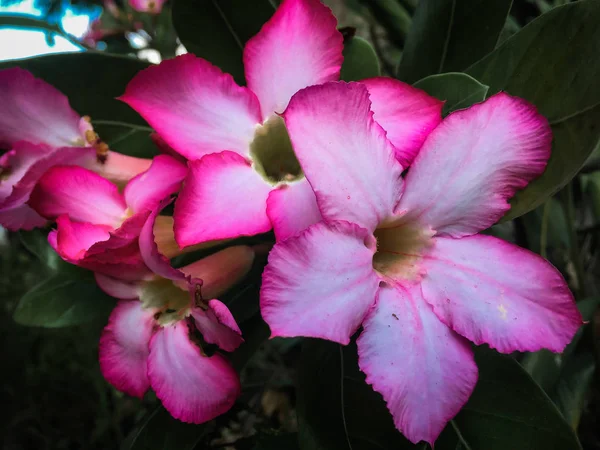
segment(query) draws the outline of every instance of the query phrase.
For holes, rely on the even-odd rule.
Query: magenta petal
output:
[[[150,385],[147,374],[147,366],[149,351],[149,344],[153,329],[153,312],[142,308],[142,304],[138,301],[119,301],[110,316],[109,322],[102,332],[99,345],[99,359],[101,371],[106,380],[119,390],[133,396],[142,397]]]
[[[202,355],[199,348],[189,339],[187,323],[180,321],[173,325],[165,327],[157,331],[150,342],[150,354],[148,362],[148,374],[152,388],[167,410],[174,418],[191,423],[204,423],[228,411],[233,405],[241,390],[239,379],[235,371],[222,355],[217,353],[210,357]]]
[[[105,225],[97,225],[84,222],[72,222],[67,215],[62,215],[57,218],[56,250],[63,259],[75,264],[81,259],[85,257],[86,252],[96,243],[105,241],[110,238],[110,228]]]
[[[406,178],[406,188],[397,211],[406,213],[407,220],[414,219],[424,226],[431,227],[439,233],[458,237],[471,235],[489,227],[502,217],[510,208],[508,201],[514,194],[543,172],[550,154],[552,136],[548,121],[537,112],[534,106],[521,99],[500,92],[484,102],[451,114],[430,134],[411,167]]]
[[[128,85],[125,94],[120,98],[134,109],[156,130],[169,146],[190,160],[197,159],[207,154],[228,150],[244,155],[249,155],[249,145],[254,136],[255,128],[261,122],[259,105],[255,95],[247,88],[238,86],[230,75],[222,73],[220,69],[206,61],[191,54],[186,54],[163,62],[139,72]]]
[[[402,190],[402,167],[394,156],[394,149],[386,137],[384,131],[373,119],[368,91],[364,85],[357,83],[332,83],[305,88],[294,96],[285,112],[284,117],[294,149],[304,172],[313,189],[322,215],[325,220],[346,220],[371,230],[391,215],[397,204]]]
[[[375,251],[375,242],[366,230],[348,222],[335,222],[328,224],[320,222],[296,236],[276,244],[269,256],[269,263],[264,271],[261,292],[261,310],[263,318],[269,325],[273,336],[293,337],[298,336],[324,338],[347,345],[353,333],[358,329],[367,311],[374,301],[379,281],[372,267],[372,258]]]
[[[54,151],[52,148],[44,145],[36,145],[26,142],[19,142],[9,151],[0,156],[0,170],[8,172],[0,179],[0,208],[3,206],[4,200],[8,198],[13,190],[13,188],[28,172],[33,165],[40,160]]]
[[[47,223],[47,219],[44,218],[27,205],[23,204],[15,207],[0,210],[0,225],[5,228],[11,231],[24,230],[30,230],[38,227],[42,227]]]
[[[135,10],[139,12],[151,13],[152,14],[157,14],[161,12],[163,5],[167,0],[129,0],[129,5]]]
[[[267,214],[273,227],[277,242],[297,234],[310,226],[322,220],[321,214],[318,207],[314,193],[306,178],[292,184],[285,184],[271,191],[267,200]]]
[[[135,282],[130,282],[115,278],[99,273],[94,273],[96,282],[103,291],[109,295],[115,298],[129,300],[138,298],[138,293],[139,283]]]
[[[191,161],[184,185],[175,205],[174,218],[174,232],[177,243],[182,247],[206,241],[231,238],[268,232],[271,227],[266,211],[266,200],[272,188],[255,172],[248,161],[236,153],[226,151],[220,153],[208,155],[197,161]]]
[[[20,68],[0,70],[0,98],[2,98],[2,108],[0,108],[0,146],[9,147],[19,141],[27,141],[34,144],[47,144],[54,147],[73,146],[81,146],[85,144],[79,127],[80,117],[69,105],[67,97],[45,81],[36,78],[29,72]]]
[[[205,341],[210,344],[215,344],[225,351],[232,352],[244,341],[241,335],[241,331],[227,306],[218,300],[214,299],[209,301],[209,308],[205,311],[197,307],[192,309],[192,316],[198,329],[202,334]]]
[[[177,192],[187,172],[186,165],[167,155],[158,155],[153,160],[151,165],[148,170],[134,177],[126,186],[124,192],[124,196],[128,207],[135,213],[148,209],[152,210],[157,207],[160,201]]]
[[[244,65],[248,86],[257,96],[260,102],[263,120],[267,118],[275,112],[280,113],[284,111],[291,97],[300,89],[325,82],[338,80],[343,59],[343,41],[341,33],[337,31],[336,20],[330,9],[317,0],[284,0],[273,16],[263,27],[260,32],[248,41],[244,49]]]
[[[470,397],[478,378],[478,372],[471,349],[467,341],[442,324],[422,298],[418,284],[408,289],[400,287],[382,287],[379,292],[376,305],[369,313],[363,325],[363,331],[358,339],[359,368],[368,376],[366,380],[377,392],[381,393],[393,417],[396,426],[413,444],[423,440],[433,444],[449,420],[455,416]]]
[[[400,81],[387,77],[378,77],[360,81],[368,87],[368,89],[375,121],[379,123],[386,132],[388,138],[394,146],[396,151],[396,157],[405,168],[411,164],[429,134],[442,121],[442,114],[443,102],[429,95],[423,91]]]
[[[435,243],[425,258],[423,265],[427,273],[422,282],[424,299],[431,305],[439,318],[458,333],[478,344],[486,343],[504,353],[516,351],[535,351],[546,348],[559,353],[570,342],[582,321],[572,295],[564,279],[552,265],[536,254],[491,236],[478,235],[459,239],[445,238],[435,238]]]
[[[30,196],[29,204],[41,215],[48,218],[55,218],[66,213],[73,221],[87,222],[98,225],[105,225],[117,228],[125,218],[127,206],[116,185],[91,171],[77,166],[53,166],[40,179]]]

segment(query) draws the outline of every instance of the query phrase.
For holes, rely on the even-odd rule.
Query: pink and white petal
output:
[[[375,121],[386,131],[388,138],[395,148],[396,157],[405,168],[411,164],[429,134],[442,120],[442,114],[443,102],[429,95],[425,92],[393,78],[385,77],[377,77],[361,81],[368,89]]]
[[[218,300],[214,299],[209,301],[209,308],[205,311],[197,307],[192,308],[192,316],[197,327],[206,342],[210,344],[215,344],[225,351],[232,352],[243,342],[241,331],[227,306]]]
[[[466,340],[441,323],[423,299],[418,284],[408,288],[384,286],[380,289],[375,307],[369,313],[363,324],[363,331],[358,339],[359,368],[367,375],[366,380],[377,392],[381,393],[393,417],[396,426],[413,444],[423,440],[433,444],[445,426],[460,410],[470,397],[478,378],[478,372],[470,346]]]
[[[447,238],[435,238],[434,246],[424,258],[423,265],[427,273],[422,282],[423,295],[438,317],[455,331],[477,344],[486,343],[501,352],[508,353],[515,351],[535,351],[546,348],[559,353],[572,339],[582,320],[565,280],[551,264],[536,254],[491,236],[476,235],[459,239]]]
[[[397,204],[403,188],[401,175],[403,168],[395,158],[393,147],[387,139],[384,130],[373,120],[368,91],[364,85],[357,83],[334,82],[304,89],[294,96],[285,112],[284,117],[295,152],[307,178],[313,189],[322,215],[325,220],[346,220],[371,230],[391,215]]]
[[[175,418],[188,423],[204,423],[228,411],[233,405],[241,390],[239,379],[235,371],[223,356],[217,353],[210,357],[202,355],[199,348],[189,339],[187,323],[181,321],[157,331],[150,342],[150,354],[148,364],[148,375],[152,387],[167,410]]]
[[[182,155],[191,160],[197,159],[207,154],[228,150],[244,155],[249,155],[249,146],[254,136],[256,126],[261,123],[260,107],[255,95],[247,88],[238,86],[229,74],[224,74],[220,69],[206,61],[191,54],[187,54],[163,61],[138,73],[128,85],[125,93],[120,99],[132,107],[158,132],[168,145]]]
[[[67,97],[51,85],[40,79],[36,78],[29,72],[20,68],[11,68],[0,71],[0,98],[2,98],[2,107],[0,111],[0,146],[9,147],[19,141],[27,141],[34,144],[45,144],[55,147],[83,145],[85,142],[79,128],[80,116],[70,107]]]
[[[129,209],[135,213],[140,212],[146,209],[155,209],[161,201],[178,191],[187,172],[186,165],[167,155],[158,155],[153,160],[149,169],[133,178],[126,186],[124,192],[124,197]]]
[[[305,87],[339,79],[342,62],[343,40],[341,33],[337,29],[337,22],[330,9],[317,0],[284,0],[270,20],[262,27],[261,31],[246,43],[243,55],[246,79],[249,87],[257,96],[260,102],[262,118],[266,119],[275,112],[282,113],[295,93]]]
[[[97,225],[107,225],[115,228],[119,227],[125,218],[127,206],[122,196],[119,192],[117,186],[90,170],[76,166],[53,166],[40,179],[30,195],[29,205],[41,215],[48,218],[54,218],[67,213],[72,221],[87,222]]]
[[[267,214],[272,225],[275,235],[277,241],[281,241],[297,234],[312,225],[322,220],[321,214],[318,207],[314,193],[307,179],[305,178],[295,183],[289,184],[284,184],[276,189],[272,190],[267,200]]]
[[[0,209],[0,225],[10,231],[25,230],[29,230],[46,225],[47,220],[41,216],[26,204],[22,204],[13,208]]]
[[[20,142],[12,146],[11,150],[0,156],[0,171],[7,174],[0,179],[0,207],[4,201],[11,193],[14,187],[27,173],[32,165],[55,150],[45,145],[37,145],[26,142]]]
[[[138,295],[139,283],[137,282],[130,282],[112,277],[99,273],[94,273],[96,282],[101,289],[107,294],[115,298],[129,300],[138,298],[139,294]]]
[[[59,216],[56,220],[57,226],[57,231],[50,242],[57,244],[54,248],[61,257],[67,261],[76,264],[85,257],[88,250],[96,243],[107,241],[110,237],[110,227],[103,225],[97,225],[85,222],[72,222],[67,214]]]
[[[98,165],[95,150],[91,148],[65,147],[44,151],[45,146],[38,146],[38,150],[35,153],[41,156],[34,161],[32,163],[12,187],[12,191],[0,204],[0,209],[7,208],[14,208],[26,203],[29,199],[31,193],[41,177],[47,172],[49,168],[59,165],[67,165],[80,166],[92,169]],[[29,143],[18,143],[15,147],[16,151],[23,150],[29,147],[28,151],[32,150]],[[46,154],[41,155],[42,152]]]
[[[88,167],[110,181],[120,186],[124,186],[133,178],[149,169],[153,161],[152,159],[134,157],[126,155],[113,151],[109,151],[104,162],[98,163],[93,167]]]
[[[406,188],[398,209],[400,213],[406,214],[405,220],[416,220],[422,225],[431,227],[439,233],[457,237],[471,235],[492,225],[510,209],[508,201],[514,194],[543,172],[550,154],[552,135],[548,121],[537,112],[534,106],[523,100],[501,92],[491,97],[484,102],[451,114],[431,133],[416,158],[406,178]]]
[[[119,301],[110,316],[108,325],[104,329],[101,336],[99,346],[99,359],[101,371],[106,380],[119,390],[133,396],[141,398],[150,386],[147,374],[147,367],[149,351],[149,343],[152,335],[154,322],[153,317],[153,311],[142,308],[141,302],[135,301]]]
[[[272,188],[254,171],[249,161],[235,153],[226,151],[205,156],[199,160],[190,162],[183,187],[175,204],[174,217],[174,232],[177,243],[183,247],[207,241],[253,235],[269,231],[271,227],[266,211],[266,200]]]
[[[251,247],[238,245],[226,248],[203,258],[193,263],[178,269],[183,273],[192,279],[201,279],[203,282],[201,288],[202,295],[205,299],[209,299],[218,297],[240,281],[247,275],[253,264],[255,255],[254,251]]]
[[[260,301],[262,316],[271,328],[272,336],[294,337],[299,336],[323,338],[347,345],[352,335],[360,326],[368,310],[374,302],[379,280],[372,268],[372,258],[375,251],[375,242],[366,230],[348,222],[333,222],[329,225],[321,221],[296,236],[275,244],[269,256],[269,262],[263,274]]]

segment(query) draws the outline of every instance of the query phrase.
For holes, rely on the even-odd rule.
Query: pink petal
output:
[[[130,6],[135,10],[139,12],[151,13],[152,14],[157,14],[161,12],[163,5],[167,0],[129,0]]]
[[[424,226],[429,226],[438,232],[456,237],[471,235],[492,225],[510,208],[508,201],[516,191],[523,188],[533,179],[543,172],[550,154],[552,135],[547,120],[537,112],[534,106],[521,99],[500,92],[484,102],[451,114],[431,133],[412,165],[406,178],[406,189],[397,211],[406,212],[406,220],[416,220]]]
[[[139,284],[136,282],[130,282],[104,275],[100,273],[94,273],[96,282],[103,291],[109,295],[116,298],[129,300],[138,298],[138,292]]]
[[[233,405],[241,390],[239,379],[235,371],[222,355],[216,354],[210,357],[202,355],[199,348],[189,340],[187,324],[180,321],[173,325],[165,327],[156,332],[150,343],[150,354],[148,363],[148,374],[152,388],[165,407],[174,418],[191,423],[204,423],[228,411]]]
[[[149,169],[133,178],[127,185],[124,191],[125,200],[129,208],[134,212],[139,212],[149,208],[151,210],[157,207],[160,201],[177,192],[187,172],[186,165],[167,155],[159,155],[154,158]]]
[[[248,86],[257,96],[260,102],[263,120],[267,118],[275,112],[280,113],[284,111],[290,99],[296,92],[305,87],[339,79],[342,62],[343,38],[336,28],[337,22],[330,9],[317,0],[284,0],[273,16],[263,27],[259,33],[248,41],[244,49],[244,65]]]
[[[371,230],[393,213],[402,190],[402,167],[394,157],[394,149],[386,138],[384,130],[373,120],[368,91],[364,85],[357,83],[346,84],[339,82],[306,88],[294,96],[285,112],[284,117],[296,154],[313,189],[321,212],[325,220],[347,220]]]
[[[88,167],[114,183],[121,186],[126,185],[132,178],[141,173],[147,171],[150,167],[153,160],[145,158],[139,158],[121,154],[113,151],[109,151],[104,162],[96,164],[94,167]]]
[[[359,327],[369,308],[373,304],[379,281],[372,267],[372,258],[375,251],[375,242],[366,230],[348,222],[334,222],[327,224],[320,222],[296,236],[276,244],[269,256],[269,263],[264,271],[261,292],[261,310],[263,318],[271,328],[272,336],[294,337],[299,336],[323,338],[344,344],[348,344],[352,335]]]
[[[0,225],[5,228],[11,231],[24,230],[29,230],[46,225],[47,220],[41,216],[26,204],[21,205],[13,208],[4,209],[0,210]]]
[[[241,335],[241,331],[227,306],[218,300],[213,299],[209,301],[209,308],[205,311],[200,308],[196,307],[192,309],[192,316],[198,329],[202,334],[205,341],[210,344],[215,344],[225,351],[232,352],[244,341]]]
[[[14,187],[27,173],[31,167],[38,161],[54,151],[52,148],[45,145],[36,145],[26,142],[19,142],[9,151],[0,156],[0,169],[2,177],[0,179],[0,206],[11,193]]]
[[[322,220],[321,214],[318,207],[314,193],[306,178],[292,184],[284,184],[277,188],[271,191],[267,200],[267,214],[273,227],[277,242],[297,234],[312,225]]]
[[[161,136],[172,148],[189,159],[197,159],[207,154],[228,150],[245,155],[249,155],[249,145],[254,136],[255,128],[261,121],[258,101],[253,93],[247,88],[238,86],[230,75],[222,73],[219,69],[208,62],[191,54],[185,54],[144,70],[137,74],[128,85],[125,93],[120,99],[137,111]]]
[[[369,313],[363,325],[363,331],[358,339],[359,367],[367,376],[366,380],[377,392],[381,393],[393,417],[396,426],[413,444],[423,440],[433,444],[445,426],[459,411],[469,398],[477,381],[478,372],[471,349],[467,341],[453,332],[440,322],[422,298],[419,285],[406,289],[399,286],[380,288],[376,305]]]
[[[175,239],[181,247],[212,240],[231,238],[268,232],[271,227],[266,211],[266,201],[271,188],[253,169],[246,159],[232,152],[222,152],[205,156],[200,160],[190,162],[184,185],[175,204],[174,219]]]
[[[81,146],[86,143],[79,127],[80,117],[70,106],[66,96],[49,84],[40,79],[35,78],[30,72],[20,68],[11,68],[0,71],[0,98],[2,98],[2,108],[0,108],[0,146],[9,147],[19,141],[26,141],[36,144],[47,144],[54,147],[71,146]]]
[[[387,137],[395,147],[397,158],[404,167],[408,167],[412,162],[429,134],[442,120],[442,114],[443,102],[414,87],[389,77],[377,77],[360,81],[368,87],[368,89],[375,121],[380,124],[387,133]]]
[[[202,280],[201,293],[205,299],[209,299],[218,297],[240,281],[247,275],[253,264],[255,254],[251,247],[239,245],[226,248],[203,258],[193,263],[178,269],[190,278]]]
[[[460,239],[438,238],[423,263],[427,273],[422,282],[424,299],[432,305],[437,316],[457,332],[477,344],[486,343],[504,353],[516,351],[535,351],[545,348],[560,353],[570,341],[581,324],[582,320],[565,280],[554,267],[538,255],[491,236],[477,235]]]
[[[41,215],[48,218],[54,218],[67,213],[72,220],[117,228],[125,218],[127,206],[116,185],[87,169],[76,166],[53,166],[40,179],[30,196],[29,205]]]
[[[57,224],[57,232],[55,241],[56,245],[55,249],[60,256],[67,261],[76,264],[85,257],[86,253],[94,244],[108,240],[110,237],[110,232],[111,228],[105,225],[97,225],[84,222],[72,222],[67,214],[59,216],[56,220]]]
[[[147,373],[147,366],[149,351],[149,344],[153,329],[153,311],[142,309],[142,304],[138,301],[119,301],[110,316],[108,325],[104,329],[100,338],[99,351],[99,359],[101,371],[106,380],[119,390],[133,396],[141,398],[147,390],[150,385]]]

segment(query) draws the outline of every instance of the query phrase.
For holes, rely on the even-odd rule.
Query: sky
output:
[[[55,36],[55,42],[53,46],[49,46],[46,37],[46,33],[41,31],[34,31],[26,29],[12,29],[2,28],[0,31],[0,60],[14,59],[43,54],[82,51],[81,47],[77,46],[65,39],[59,36]],[[76,37],[81,37],[85,32],[89,26],[90,18],[89,14],[78,14],[72,9],[67,9],[62,19],[62,27],[68,33]],[[42,12],[34,6],[34,0],[25,0],[21,2],[7,6],[0,5],[0,14],[7,13],[17,13],[26,14],[36,17],[40,17]]]

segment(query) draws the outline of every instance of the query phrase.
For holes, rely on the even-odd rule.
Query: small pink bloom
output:
[[[140,251],[145,264],[152,270],[153,274],[132,282],[127,282],[96,273],[96,278],[101,288],[114,297],[126,299],[119,302],[101,336],[99,352],[101,370],[106,379],[118,389],[128,394],[140,397],[151,387],[174,418],[187,422],[200,423],[208,421],[230,409],[240,392],[239,378],[233,368],[221,353],[215,352],[209,357],[207,344],[213,344],[225,351],[234,351],[243,341],[239,328],[227,307],[217,299],[206,300],[222,293],[242,278],[252,266],[254,254],[250,247],[241,246],[228,248],[181,269],[174,269],[159,252],[153,234],[154,223],[160,208],[156,208],[146,221],[140,236]],[[204,344],[193,336],[196,330],[201,334]]]
[[[164,4],[167,0],[129,0],[130,6],[135,10],[139,12],[143,12],[153,14],[159,14],[161,11]]]
[[[549,350],[561,352],[583,322],[566,283],[558,271],[541,257],[497,238],[476,234],[497,222],[510,207],[508,199],[542,173],[549,157],[552,137],[548,123],[529,103],[500,92],[482,103],[449,115],[425,140],[404,180],[400,146],[389,141],[391,133],[398,142],[414,130],[398,126],[388,133],[375,121],[379,112],[371,110],[370,90],[363,84],[329,83],[301,90],[292,99],[283,116],[300,163],[315,195],[322,220],[274,246],[262,279],[261,310],[274,336],[307,336],[328,339],[345,345],[362,325],[358,342],[359,364],[373,388],[382,394],[398,428],[413,442],[424,440],[432,444],[447,423],[466,403],[477,381],[477,370],[467,338],[477,344],[486,343],[502,352]],[[277,216],[282,231],[292,227],[285,217]]]
[[[190,170],[175,206],[175,232],[177,241],[182,247],[209,240],[223,239],[266,232],[274,225],[277,237],[294,230],[278,231],[275,217],[290,217],[290,225],[310,209],[310,217],[318,214],[312,192],[303,181],[302,171],[293,151],[286,127],[280,116],[294,93],[306,87],[338,79],[342,62],[343,38],[336,28],[336,21],[331,11],[318,0],[284,0],[273,16],[245,46],[243,56],[247,87],[238,86],[232,77],[206,61],[189,54],[167,61],[143,71],[131,81],[121,99],[141,114],[153,127],[170,147],[190,160]],[[377,78],[365,81],[373,97],[373,105],[378,107],[377,118],[387,125],[399,158],[409,161],[414,156],[428,133],[440,122],[442,103],[413,88],[398,81]],[[295,198],[296,204],[269,199],[270,194],[281,199],[278,189]]]
[[[139,256],[138,239],[141,229],[150,213],[156,208],[161,200],[177,191],[186,172],[184,165],[170,157],[163,155],[156,157],[149,169],[133,178],[121,193],[116,185],[90,170],[76,166],[53,166],[40,178],[29,199],[29,205],[40,215],[47,219],[57,219],[57,229],[49,234],[49,243],[68,262],[102,273],[120,278],[135,279],[148,270]]]

